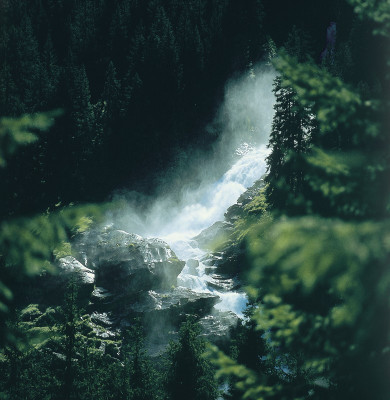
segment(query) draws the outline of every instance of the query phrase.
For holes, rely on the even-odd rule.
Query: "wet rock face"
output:
[[[194,313],[200,315],[204,315],[211,311],[214,305],[220,301],[219,297],[210,293],[200,293],[184,287],[178,287],[170,291],[162,292],[149,291],[142,296],[139,302],[131,305],[131,309],[136,312],[147,313],[155,313],[168,311],[175,320],[178,315],[184,313]]]
[[[152,289],[165,289],[177,284],[177,277],[184,267],[185,263],[179,260],[169,246],[163,241],[159,239],[145,239],[138,235],[129,233],[119,230],[110,229],[102,233],[93,235],[92,233],[84,238],[84,243],[80,244],[81,249],[85,248],[83,256],[89,266],[96,271],[96,285],[117,293],[136,294]]]
[[[95,274],[93,270],[87,268],[72,256],[68,256],[60,259],[58,264],[59,272],[60,276],[64,278],[65,277],[69,277],[74,274],[81,285],[94,285],[95,279]]]
[[[228,313],[215,310],[214,306],[222,300],[215,291],[226,292],[236,288],[236,282],[232,277],[219,273],[217,265],[223,258],[223,254],[208,254],[206,258],[201,260],[208,268],[207,290],[201,292],[185,287],[177,287],[179,274],[184,270],[186,276],[199,277],[200,261],[196,259],[179,260],[168,244],[159,239],[144,238],[138,235],[109,227],[102,230],[92,230],[81,235],[80,240],[72,245],[79,258],[65,257],[59,261],[59,268],[63,277],[75,276],[81,288],[88,288],[88,292],[83,289],[86,310],[90,316],[94,331],[97,337],[110,338],[115,336],[132,324],[135,318],[141,319],[148,333],[147,344],[148,351],[156,355],[163,351],[170,340],[174,339],[181,322],[190,314],[197,316],[208,338],[212,340],[219,340],[228,337],[229,328],[237,323],[237,316],[233,313]],[[228,224],[218,224],[203,238],[211,237],[219,231],[229,228]]]
[[[265,184],[264,179],[264,175],[262,178],[255,182],[253,186],[249,188],[238,198],[237,203],[228,208],[225,214],[225,222],[234,223],[236,220],[244,215],[244,208],[249,202],[253,200],[253,198],[259,194],[262,188],[264,188]]]
[[[185,319],[187,315],[196,315],[199,319],[206,318],[212,314],[214,305],[220,301],[219,296],[208,293],[200,293],[184,287],[178,287],[172,290],[159,292],[151,291],[143,294],[137,302],[131,304],[126,314],[128,316],[120,322],[126,326],[130,314],[141,316],[144,324],[148,333],[146,342],[149,354],[153,356],[157,356],[165,351],[166,347],[170,341],[176,338],[178,328]],[[221,328],[224,321],[218,326],[222,337],[228,331],[228,327]],[[214,326],[216,332],[217,330],[217,321]],[[209,327],[204,324],[206,330]],[[215,332],[213,330],[213,338]]]
[[[205,249],[209,249],[213,247],[217,244],[226,240],[233,228],[233,226],[230,222],[226,221],[217,221],[211,226],[202,231],[200,234],[193,238],[198,244],[200,248]]]
[[[215,310],[214,312],[201,318],[199,322],[203,329],[203,334],[206,338],[208,340],[215,343],[223,342],[229,335],[231,326],[236,326],[239,319],[235,313],[228,311],[219,311]]]
[[[81,302],[87,302],[94,288],[95,280],[95,272],[92,270],[86,267],[73,256],[67,256],[58,260],[56,264],[56,273],[52,275],[45,274],[37,279],[36,287],[41,293],[42,299],[39,300],[43,302],[47,301],[53,304],[60,304],[63,300],[66,289],[69,282],[72,281],[78,286],[79,297]]]

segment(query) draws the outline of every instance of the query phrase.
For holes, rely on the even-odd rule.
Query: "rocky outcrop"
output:
[[[33,281],[35,286],[26,288],[26,296],[29,297],[34,296],[39,303],[61,305],[69,283],[72,282],[77,286],[77,290],[79,294],[79,299],[83,304],[88,303],[90,295],[94,289],[95,281],[95,272],[89,268],[86,267],[73,256],[66,256],[56,261],[55,265],[56,269],[54,274],[43,273]]]
[[[219,297],[210,293],[199,293],[187,288],[179,287],[170,291],[160,292],[150,291],[141,296],[138,302],[130,305],[129,309],[125,314],[127,317],[122,320],[122,325],[126,325],[129,315],[140,316],[142,319],[148,333],[147,342],[148,353],[153,356],[157,356],[162,353],[170,341],[175,339],[180,323],[184,321],[187,315],[193,315],[201,319],[206,317],[212,313],[214,305],[220,301]]]
[[[240,285],[237,279],[235,278],[231,278],[229,275],[225,274],[220,274],[212,273],[208,276],[211,278],[207,281],[207,285],[211,288],[219,290],[217,291],[225,292],[234,290],[238,289]]]
[[[130,325],[135,317],[140,317],[151,332],[155,332],[152,342],[159,348],[167,344],[166,340],[172,339],[172,334],[186,315],[191,314],[203,318],[210,314],[215,304],[220,301],[219,296],[211,293],[202,293],[183,287],[177,287],[177,278],[186,264],[186,272],[195,276],[198,275],[199,261],[191,258],[186,262],[179,260],[169,246],[163,240],[142,238],[141,236],[109,227],[100,231],[91,231],[84,234],[75,246],[82,260],[89,268],[83,268],[95,274],[95,287],[91,294],[88,309],[97,335],[104,337],[109,337],[118,329],[123,329]]]
[[[177,284],[177,277],[186,263],[179,260],[169,246],[163,241],[159,239],[145,239],[138,235],[115,229],[107,229],[99,234],[92,232],[84,236],[79,245],[83,258],[87,261],[87,265],[94,269],[96,274],[96,284],[105,289],[117,293],[125,294],[129,296],[138,294],[153,289],[167,289]]]
[[[249,188],[240,196],[235,204],[228,208],[228,209],[224,215],[226,223],[233,223],[245,214],[244,207],[254,199],[254,197],[258,195],[265,185],[264,176],[253,184],[254,185]]]
[[[95,274],[93,270],[87,268],[72,256],[67,256],[60,259],[58,263],[59,276],[64,279],[69,279],[73,275],[81,285],[93,286],[95,282]]]
[[[187,313],[193,313],[201,316],[207,314],[212,309],[214,305],[220,301],[219,297],[210,293],[200,293],[184,287],[179,287],[169,291],[163,292],[149,291],[140,298],[140,301],[130,306],[131,310],[138,313],[162,313],[168,311],[171,319],[177,319],[178,314]]]
[[[176,336],[179,325],[189,314],[197,316],[208,338],[212,340],[220,340],[227,337],[230,327],[235,325],[238,318],[234,313],[217,311],[214,307],[221,300],[218,293],[235,290],[239,283],[231,276],[219,272],[218,265],[226,259],[224,252],[208,254],[202,260],[190,259],[183,261],[179,260],[168,244],[159,239],[145,238],[110,226],[99,230],[92,230],[82,234],[77,242],[71,245],[77,258],[69,256],[59,260],[58,267],[61,278],[55,277],[59,283],[71,276],[76,277],[85,297],[84,307],[89,315],[94,334],[101,339],[112,339],[133,324],[134,318],[141,318],[148,334],[147,342],[148,350],[156,355]],[[194,239],[206,247],[213,239],[220,240],[232,227],[231,222],[222,222],[214,225]],[[201,274],[206,273],[205,286],[202,292],[178,286],[177,278],[182,271],[188,277],[199,279]]]
[[[236,314],[230,311],[221,311],[213,310],[212,313],[201,318],[199,322],[203,329],[203,334],[207,340],[217,344],[223,342],[229,335],[231,327],[236,326],[239,319]]]
[[[226,240],[233,229],[233,225],[227,221],[218,221],[208,228],[204,229],[201,233],[193,238],[198,244],[200,248],[205,249],[211,249]]]
[[[199,245],[202,249],[210,251],[202,262],[206,267],[205,272],[210,275],[217,274],[216,276],[226,275],[232,277],[237,277],[242,270],[242,267],[247,263],[243,243],[232,239],[234,228],[234,224],[241,218],[248,214],[246,207],[255,197],[259,195],[265,184],[263,177],[257,181],[240,196],[235,204],[228,208],[224,216],[224,221],[218,221],[193,238]],[[220,289],[223,287],[227,290],[233,290],[239,286],[237,281],[228,283],[223,281],[224,279],[214,277],[208,284],[209,287]]]

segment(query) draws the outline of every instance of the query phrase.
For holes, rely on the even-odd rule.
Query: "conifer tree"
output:
[[[267,332],[267,344],[286,361],[287,376],[276,384],[263,376],[258,376],[219,354],[219,363],[223,373],[237,375],[248,399],[270,398],[275,399],[367,399],[386,400],[390,391],[389,382],[385,372],[388,368],[388,350],[390,342],[390,324],[382,316],[389,314],[390,276],[388,265],[390,252],[389,237],[389,212],[390,196],[388,182],[390,172],[389,157],[389,128],[385,116],[389,108],[388,93],[382,93],[382,98],[372,99],[312,62],[299,63],[296,58],[282,53],[275,63],[281,74],[282,86],[295,90],[301,107],[309,107],[316,117],[319,128],[318,136],[303,159],[302,167],[306,182],[311,191],[302,195],[306,215],[299,218],[277,218],[273,221],[263,219],[253,230],[248,242],[248,251],[252,265],[248,279],[251,283],[251,294],[262,295],[262,306],[255,316],[258,328]],[[390,39],[390,7],[387,1],[369,1],[351,0],[359,16],[377,24],[376,32]],[[378,77],[383,85],[388,84],[388,70]],[[339,135],[345,135],[347,140],[335,141]],[[282,210],[289,213],[285,205]]]
[[[251,301],[244,311],[245,321],[239,321],[236,327],[232,330],[231,335],[230,357],[238,363],[261,375],[270,372],[268,365],[271,361],[265,361],[269,351],[266,347],[266,342],[263,337],[265,332],[257,330],[257,325],[253,318],[254,315],[259,306],[255,301]],[[229,392],[227,398],[233,400],[241,400],[242,398],[243,392],[236,387],[237,379],[232,377],[229,383]]]
[[[168,350],[169,363],[167,375],[167,384],[166,388],[169,400],[177,400],[185,398],[191,400],[215,400],[218,396],[217,384],[214,377],[214,371],[209,361],[203,357],[206,346],[204,339],[200,338],[200,328],[193,318],[188,318],[182,325],[179,332],[179,339],[177,343],[171,343]]]
[[[65,365],[63,382],[62,393],[64,400],[70,399],[72,395],[74,387],[75,370],[74,361],[76,357],[76,336],[78,328],[80,315],[80,311],[77,304],[78,291],[76,281],[72,278],[67,286],[64,305],[62,312],[64,320],[62,327],[62,332],[64,336],[63,349],[65,357]]]
[[[314,116],[309,107],[305,107],[300,104],[297,94],[293,89],[282,85],[282,77],[277,77],[274,82],[274,92],[276,100],[274,107],[275,112],[268,147],[272,150],[267,159],[268,174],[266,178],[267,186],[266,193],[269,204],[275,209],[293,213],[303,213],[300,197],[306,189],[304,179],[302,167],[302,158],[316,138],[316,122]],[[292,54],[301,62],[308,58],[310,53],[310,45],[306,33],[294,27],[286,43],[286,50],[288,54]]]
[[[145,334],[139,320],[135,320],[133,325],[126,333],[122,345],[122,354],[124,361],[124,392],[128,394],[128,398],[132,400],[155,400],[160,398],[161,390],[160,383],[160,377],[152,365],[151,361],[147,355],[144,346],[144,340]]]
[[[69,142],[71,157],[71,169],[73,178],[77,183],[77,187],[80,193],[84,194],[90,183],[89,178],[93,176],[93,170],[92,156],[101,139],[101,126],[99,126],[95,114],[95,110],[91,102],[91,97],[88,77],[84,65],[71,68],[69,94],[71,102],[71,110],[72,123],[71,127],[72,131]]]
[[[6,115],[12,116],[16,116],[22,109],[19,98],[17,94],[17,88],[13,78],[10,66],[5,60],[1,65],[0,70],[0,107]]]
[[[304,185],[303,172],[299,164],[300,158],[308,149],[310,141],[315,131],[314,119],[310,114],[309,109],[303,107],[296,101],[296,94],[292,89],[281,86],[281,77],[277,77],[274,83],[274,91],[276,99],[274,108],[275,112],[268,146],[271,148],[271,152],[267,159],[268,173],[265,180],[268,184],[266,191],[267,199],[269,203],[274,209],[287,210],[291,207],[291,213],[297,204],[296,201],[304,189]]]

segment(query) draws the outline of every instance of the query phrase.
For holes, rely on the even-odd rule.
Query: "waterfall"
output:
[[[191,239],[217,221],[223,220],[224,214],[229,206],[233,205],[241,194],[265,173],[265,159],[268,153],[267,146],[263,145],[256,148],[247,150],[222,177],[204,190],[199,200],[185,205],[177,210],[160,230],[155,232],[150,232],[148,236],[161,238],[168,243],[179,258],[186,261],[186,265],[178,278],[178,286],[189,288],[194,291],[211,293],[219,296],[221,300],[214,308],[223,311],[231,311],[242,318],[242,313],[248,301],[244,292],[222,291],[210,287],[207,283],[212,283],[213,279],[206,271],[206,267],[204,263],[207,259],[207,252],[198,247],[197,241]]]
[[[240,195],[266,172],[265,161],[268,151],[266,147],[274,113],[273,107],[275,100],[272,88],[276,73],[271,67],[264,65],[257,65],[251,73],[227,82],[224,101],[216,115],[215,121],[206,128],[220,137],[213,147],[211,159],[209,152],[186,155],[189,170],[194,172],[194,182],[188,182],[188,175],[180,185],[167,185],[171,190],[165,189],[164,178],[158,187],[159,191],[153,199],[144,198],[137,193],[133,200],[131,192],[126,197],[127,208],[116,213],[116,225],[128,232],[135,232],[145,237],[157,237],[168,243],[180,260],[187,262],[177,281],[177,285],[199,292],[210,293],[218,296],[222,300],[214,307],[220,310],[232,311],[241,317],[247,302],[245,294],[241,292],[215,289],[215,281],[209,267],[211,260],[207,260],[208,255],[193,238],[216,222],[224,220],[224,214],[231,205],[235,204]],[[187,168],[181,164],[173,176],[175,182],[179,182],[180,168]],[[219,169],[231,160],[224,173]],[[245,142],[257,143],[251,146]],[[235,152],[235,162],[231,157]],[[170,180],[169,173],[165,179]]]

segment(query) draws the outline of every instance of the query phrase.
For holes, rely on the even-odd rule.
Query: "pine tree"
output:
[[[133,325],[126,333],[122,345],[122,354],[124,361],[124,392],[127,393],[129,399],[134,400],[154,400],[160,398],[161,387],[160,386],[160,377],[152,365],[151,361],[147,355],[144,346],[144,340],[145,334],[139,320],[135,320]]]
[[[69,144],[71,155],[71,171],[73,178],[77,184],[77,189],[84,195],[88,189],[88,185],[92,183],[88,179],[93,176],[93,169],[92,156],[101,139],[99,122],[96,118],[95,114],[95,110],[91,102],[91,97],[88,77],[84,66],[78,67],[71,67],[71,72],[68,79],[70,79],[69,86],[69,97],[71,102],[70,111],[72,122],[71,128],[72,132],[70,138],[67,138]]]
[[[265,181],[268,185],[266,190],[267,200],[272,208],[292,213],[300,213],[304,211],[301,201],[301,197],[306,188],[302,167],[302,157],[316,140],[317,128],[315,118],[309,107],[305,107],[300,104],[297,94],[293,89],[282,84],[282,77],[277,77],[274,82],[275,103],[274,108],[275,112],[268,147],[272,150],[267,159],[268,174]],[[286,42],[286,52],[294,56],[300,62],[307,60],[310,54],[310,42],[306,33],[294,27],[293,28]]]
[[[78,291],[76,281],[72,279],[69,283],[65,295],[65,300],[63,309],[62,309],[64,321],[62,327],[62,332],[64,336],[63,349],[65,357],[65,365],[63,382],[62,395],[64,400],[68,400],[71,398],[74,388],[75,369],[74,360],[76,357],[76,336],[78,328],[80,315],[80,311],[77,304]]]
[[[214,377],[214,371],[209,361],[203,357],[206,346],[204,339],[200,338],[200,328],[193,318],[189,318],[182,325],[179,332],[179,339],[177,343],[171,343],[168,350],[169,363],[167,377],[167,392],[170,399],[177,400],[185,398],[191,400],[214,400],[218,398],[217,384]]]
[[[389,157],[389,127],[386,117],[389,106],[389,94],[382,93],[381,98],[372,99],[312,62],[299,63],[296,58],[282,53],[275,63],[281,74],[282,86],[290,88],[299,94],[297,98],[302,107],[309,107],[316,117],[319,131],[301,166],[309,191],[302,195],[306,215],[299,218],[276,218],[272,221],[264,219],[254,227],[248,241],[248,251],[252,265],[248,278],[251,283],[251,294],[261,295],[263,305],[255,315],[258,328],[267,332],[267,344],[285,360],[286,377],[275,384],[261,376],[257,376],[218,353],[219,364],[224,373],[238,377],[248,399],[268,398],[275,399],[371,399],[386,400],[390,391],[389,380],[384,371],[388,370],[388,350],[390,343],[390,324],[382,317],[389,314],[390,278],[389,268],[390,242],[389,219],[390,190],[388,184],[390,170]],[[360,16],[371,20],[377,24],[376,32],[384,35],[388,44],[390,36],[390,11],[387,1],[369,1],[351,0]],[[378,76],[383,85],[388,84],[387,71]],[[289,209],[285,205],[281,210],[288,214]],[[341,134],[346,140],[336,141]],[[379,38],[371,38],[373,45]]]
[[[4,115],[15,116],[23,112],[23,106],[20,102],[20,98],[17,93],[17,88],[12,75],[11,69],[8,63],[4,62],[1,66],[0,73],[0,108]]]
[[[274,209],[287,210],[291,207],[291,212],[297,212],[293,210],[297,204],[298,196],[304,191],[304,182],[303,173],[299,163],[301,156],[308,150],[310,141],[315,133],[314,117],[311,116],[309,109],[301,107],[296,98],[296,93],[291,89],[282,86],[280,76],[274,81],[274,92],[276,99],[274,108],[275,112],[268,146],[271,150],[270,154],[267,158],[268,174],[265,180],[268,185],[266,191],[267,200]]]
[[[232,330],[231,335],[230,357],[238,363],[261,375],[269,372],[266,357],[269,353],[266,347],[266,342],[263,337],[265,332],[257,330],[257,325],[253,318],[254,315],[259,306],[255,301],[251,301],[250,303],[244,311],[245,320],[239,321],[236,327]],[[238,380],[234,378],[231,378],[229,383],[230,385],[228,399],[234,400],[238,400],[242,399],[243,392],[236,387]]]

